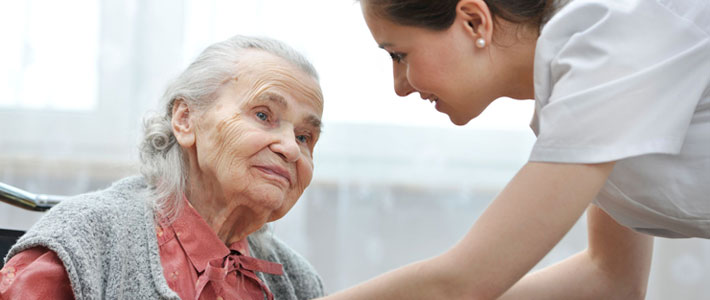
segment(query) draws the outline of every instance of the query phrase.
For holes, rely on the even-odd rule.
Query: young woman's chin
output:
[[[450,103],[444,102],[440,100],[436,102],[436,110],[449,116],[450,121],[454,124],[458,126],[463,126],[480,115],[487,107],[490,102],[483,103],[479,103],[479,105],[475,105],[476,103],[469,102],[464,105],[450,105]]]
[[[450,119],[450,120],[454,125],[461,126],[465,125],[472,119],[470,118],[460,118],[450,115],[448,115]]]
[[[472,113],[471,112],[465,113],[467,114],[457,113],[459,114],[453,113],[445,112],[449,117],[451,122],[456,125],[461,126],[466,125],[466,124],[480,115],[481,111],[477,111]]]

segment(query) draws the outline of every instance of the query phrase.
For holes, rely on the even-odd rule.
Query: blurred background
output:
[[[325,97],[324,131],[315,152],[315,172],[313,182],[290,213],[274,224],[275,233],[311,261],[324,279],[328,292],[334,292],[404,264],[439,254],[458,241],[504,185],[526,161],[535,138],[528,126],[533,111],[533,101],[497,100],[479,118],[462,127],[453,126],[446,117],[416,95],[400,98],[393,94],[390,57],[375,45],[362,18],[359,5],[351,0],[263,1],[203,0],[63,0],[1,1],[0,7],[0,181],[32,192],[71,195],[107,187],[112,181],[137,172],[137,151],[142,114],[154,108],[166,85],[206,46],[235,34],[262,35],[282,40],[304,53],[318,68]],[[710,291],[710,241],[696,239],[674,240],[656,238],[648,299],[706,299]],[[547,266],[587,247],[584,216],[565,238],[536,268]],[[0,228],[26,230],[42,215],[0,203]]]

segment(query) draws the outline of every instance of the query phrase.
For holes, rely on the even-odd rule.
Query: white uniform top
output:
[[[543,28],[537,44],[535,60],[535,87],[536,111],[531,126],[538,137],[529,161],[576,163],[618,162],[608,180],[594,202],[621,224],[649,234],[668,237],[697,237],[710,238],[710,0],[573,0],[554,15]]]

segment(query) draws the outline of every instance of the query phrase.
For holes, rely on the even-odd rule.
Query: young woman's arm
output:
[[[500,296],[533,267],[564,235],[579,218],[603,185],[615,163],[590,164],[531,163],[526,164],[491,204],[459,243],[442,255],[392,271],[348,290],[332,295],[332,299],[494,299]]]
[[[526,276],[501,297],[502,300],[513,299],[568,299],[572,298],[593,299],[644,299],[649,275],[653,244],[653,237],[636,232],[617,223],[606,212],[593,205],[587,211],[589,231],[589,248],[557,264]]]

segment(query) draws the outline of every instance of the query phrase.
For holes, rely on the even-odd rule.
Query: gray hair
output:
[[[317,72],[310,62],[302,55],[284,43],[269,38],[240,36],[238,35],[208,47],[170,84],[161,99],[162,112],[155,113],[144,118],[144,134],[140,146],[141,173],[145,178],[151,193],[148,198],[151,205],[160,221],[170,225],[175,219],[182,208],[188,173],[188,162],[172,131],[171,124],[173,106],[176,99],[182,99],[193,109],[201,110],[209,106],[217,97],[218,90],[226,80],[236,76],[238,72],[237,67],[243,50],[250,49],[262,50],[282,58],[318,80]]]

